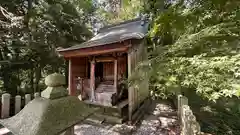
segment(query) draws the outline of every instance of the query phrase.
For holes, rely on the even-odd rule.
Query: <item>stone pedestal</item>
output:
[[[65,84],[65,77],[59,74],[55,73],[46,77],[45,82],[47,88],[41,93],[41,97],[35,99],[30,102],[17,114],[10,118],[6,119],[0,119],[0,124],[10,130],[13,134],[18,135],[55,135],[59,134],[64,135],[74,135],[74,126],[79,123],[83,121],[95,112],[99,108],[91,108],[82,102],[75,96],[68,96],[68,91],[63,87]],[[4,110],[4,117],[10,111]],[[11,96],[5,96],[8,98]],[[1,99],[5,101],[5,98]]]

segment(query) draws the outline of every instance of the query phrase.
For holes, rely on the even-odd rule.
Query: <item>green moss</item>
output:
[[[68,92],[67,91],[64,87],[48,87],[48,88],[44,90],[41,94],[41,98],[42,97],[50,99],[54,99],[68,96]]]
[[[96,111],[96,108],[90,108],[86,105],[77,99],[76,97],[69,96],[67,97],[52,100],[44,98],[39,98],[35,99],[25,106],[25,108],[16,115],[8,119],[2,120],[0,120],[0,123],[6,127],[16,135],[50,135],[57,134],[63,131],[77,123],[81,122],[82,120],[86,119],[86,117]]]

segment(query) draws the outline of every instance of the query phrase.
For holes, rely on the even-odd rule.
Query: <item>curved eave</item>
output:
[[[118,52],[127,52],[129,48],[130,46],[131,48],[131,44],[128,43],[130,42],[124,42],[122,43],[116,43],[104,45],[97,46],[85,48],[70,50],[60,51],[59,54],[64,57],[66,58],[75,57],[82,57],[98,55],[104,54],[108,54]]]
[[[146,36],[144,34],[140,33],[128,33],[130,34],[125,34],[121,35],[119,39],[118,40],[114,40],[106,42],[98,42],[98,40],[90,40],[81,44],[80,46],[79,44],[79,47],[74,46],[69,48],[61,49],[57,50],[59,53],[67,51],[71,51],[75,50],[88,48],[101,46],[106,45],[114,44],[117,43],[121,43],[128,40],[135,39],[142,39]],[[86,46],[84,45],[89,44]],[[103,40],[102,38],[101,40]]]

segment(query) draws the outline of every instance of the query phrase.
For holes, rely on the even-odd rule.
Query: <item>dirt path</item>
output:
[[[137,127],[129,126],[122,124],[121,126],[120,124],[116,125],[103,125],[100,127],[86,124],[78,125],[75,128],[75,134],[78,135],[130,135],[179,135],[179,128],[176,113],[176,111],[169,102],[163,101],[154,101],[144,117],[144,118]]]
[[[134,134],[135,135],[178,135],[179,128],[177,118],[177,114],[175,109],[173,109],[172,104],[166,101],[154,101],[148,112],[145,116],[145,117],[140,126]]]

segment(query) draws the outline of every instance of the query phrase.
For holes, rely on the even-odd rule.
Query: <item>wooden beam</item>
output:
[[[91,70],[90,81],[91,95],[91,100],[95,100],[95,60],[94,58],[91,62]]]
[[[75,51],[71,53],[70,52],[62,55],[64,55],[64,57],[81,57],[91,55],[96,55],[109,53],[116,52],[123,52],[127,51],[128,48],[117,48],[113,49],[106,50],[92,51]]]
[[[94,47],[92,47],[80,49],[65,51],[60,51],[58,52],[66,58],[73,57],[78,57],[94,55],[105,54],[116,52],[127,52],[127,51],[129,47],[129,45],[115,44],[111,44],[113,45],[105,45]]]
[[[98,57],[100,58],[96,58],[96,62],[113,62],[115,59],[112,57]]]

